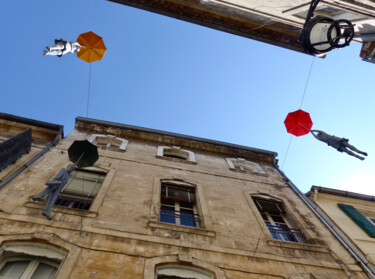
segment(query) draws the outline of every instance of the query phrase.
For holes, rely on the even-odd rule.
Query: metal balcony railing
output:
[[[13,163],[24,154],[29,152],[31,148],[32,132],[30,128],[22,132],[1,143],[0,144],[0,172],[8,166]]]
[[[200,227],[200,221],[199,214],[191,214],[184,212],[178,211],[174,211],[162,209],[160,211],[160,221],[162,222],[176,224],[187,226],[196,227]]]
[[[276,225],[276,226],[269,224],[267,224],[267,226],[272,235],[274,239],[293,242],[306,243],[306,240],[304,236],[300,230],[298,229],[281,227]]]
[[[65,207],[79,209],[85,210],[89,210],[90,206],[91,206],[92,200],[87,199],[83,199],[68,197],[62,195],[61,194],[55,203],[55,205],[63,206]]]

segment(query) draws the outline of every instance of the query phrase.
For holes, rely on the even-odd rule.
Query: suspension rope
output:
[[[91,90],[91,77],[92,67],[90,62],[89,78],[88,85],[87,103],[86,116],[87,117],[88,117],[89,109],[90,92]]]
[[[86,117],[88,117],[89,111],[89,104],[91,88],[91,83],[92,67],[92,63],[88,63],[90,64],[89,76],[88,87],[87,102],[86,107]],[[93,27],[93,31],[95,30],[96,20],[97,3],[98,1],[96,0],[94,6],[94,14]]]
[[[313,57],[311,63],[309,71],[305,85],[304,90],[301,101],[299,109],[301,109],[302,106],[304,101],[305,96],[307,89],[308,84],[310,79],[311,74],[315,57]],[[283,161],[281,169],[283,170],[288,154],[291,144],[293,137],[293,135],[291,135],[290,138],[285,156]],[[307,129],[306,126],[305,128]]]
[[[314,56],[311,62],[310,68],[307,79],[304,90],[302,98],[300,105],[299,109],[300,108],[301,109],[305,96],[307,88],[311,74],[311,72],[313,67],[313,63],[314,63],[315,58]]]

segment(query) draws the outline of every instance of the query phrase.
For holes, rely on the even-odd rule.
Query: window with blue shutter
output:
[[[339,208],[343,211],[359,226],[367,233],[370,237],[375,238],[375,226],[364,216],[353,207],[354,206],[342,204],[338,204]]]

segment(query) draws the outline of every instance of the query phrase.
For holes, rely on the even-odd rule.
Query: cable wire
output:
[[[313,57],[311,62],[309,71],[305,85],[304,90],[301,101],[299,109],[301,109],[301,108],[303,104],[307,89],[308,84],[310,79],[311,74],[315,57]],[[291,134],[287,149],[282,165],[281,169],[283,170],[288,154],[291,144],[293,137]]]

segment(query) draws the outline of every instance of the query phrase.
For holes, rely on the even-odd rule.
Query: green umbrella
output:
[[[84,141],[74,141],[72,145],[69,147],[68,152],[70,161],[77,164],[77,166],[82,168],[85,167],[89,167],[93,165],[98,159],[99,158],[98,154],[97,147],[86,140],[82,140]]]

